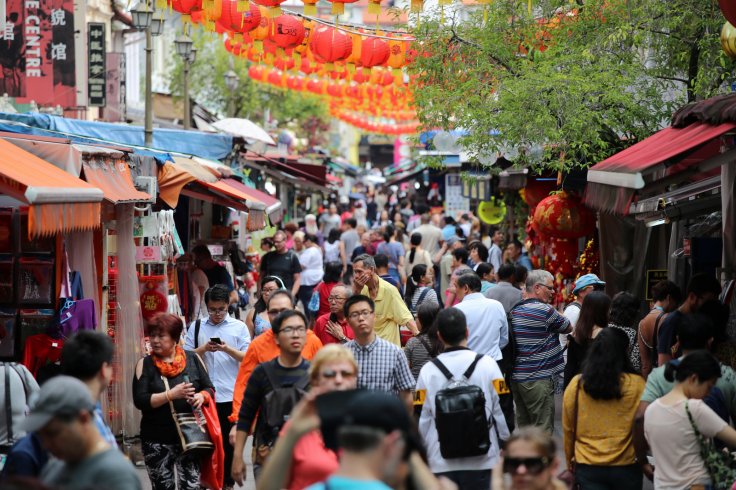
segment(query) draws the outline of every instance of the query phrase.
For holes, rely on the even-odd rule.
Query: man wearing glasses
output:
[[[350,297],[351,292],[347,286],[338,284],[331,291],[328,300],[330,308],[330,312],[319,317],[316,321],[314,327],[314,332],[324,345],[332,343],[345,343],[354,338],[354,333],[348,322],[344,312],[344,308],[345,301]]]
[[[540,427],[551,434],[554,426],[554,393],[553,378],[565,369],[558,335],[571,332],[570,321],[559,313],[549,304],[554,297],[555,291],[552,273],[542,270],[534,270],[529,273],[525,285],[527,299],[517,304],[510,312],[511,328],[515,351],[515,357],[512,375],[512,392],[516,410],[516,421],[517,427],[532,425]]]
[[[355,335],[355,339],[348,342],[344,345],[352,351],[359,366],[358,388],[376,390],[394,393],[400,397],[409,411],[413,410],[413,396],[412,392],[415,386],[415,381],[410,371],[408,361],[402,349],[392,343],[377,336],[374,330],[375,318],[375,306],[373,301],[370,297],[362,295],[354,295],[346,300],[344,307],[344,313]]]
[[[208,316],[193,323],[187,331],[184,348],[197,353],[204,361],[217,393],[216,406],[223,434],[228,434],[233,425],[227,420],[232,410],[233,389],[240,364],[251,341],[248,329],[243,322],[231,317],[228,313],[230,291],[224,285],[215,285],[206,291],[204,297]],[[232,464],[233,447],[226,439],[223,443],[226,465]],[[225,488],[232,488],[233,481],[229,474],[225,474]]]

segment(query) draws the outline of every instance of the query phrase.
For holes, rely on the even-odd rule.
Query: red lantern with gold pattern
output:
[[[562,191],[544,199],[538,204],[535,210],[532,225],[537,232],[545,237],[560,239],[573,239],[589,235],[595,230],[595,217],[589,209],[583,206],[579,198]]]
[[[577,240],[555,239],[548,240],[547,255],[549,259],[545,265],[545,269],[555,275],[559,273],[568,278],[573,277],[577,263],[578,253]]]
[[[261,13],[257,5],[251,3],[249,11],[243,12],[238,12],[238,0],[222,0],[222,12],[218,24],[222,25],[227,30],[244,33],[249,32],[258,27],[261,17]]]
[[[556,180],[541,180],[534,178],[528,178],[526,187],[524,189],[523,198],[531,211],[533,212],[537,205],[552,192],[557,189]]]

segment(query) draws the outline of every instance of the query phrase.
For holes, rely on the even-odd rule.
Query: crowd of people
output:
[[[140,433],[143,458],[153,489],[196,489],[205,484],[226,489],[254,477],[258,489],[549,489],[641,489],[646,476],[658,490],[725,488],[736,478],[730,467],[716,472],[706,452],[713,437],[724,447],[736,447],[736,376],[732,368],[733,345],[725,331],[729,309],[718,300],[722,288],[714,276],[693,274],[684,294],[671,280],[654,285],[650,312],[641,314],[644,301],[627,292],[606,295],[606,283],[594,274],[584,274],[574,282],[574,299],[560,312],[552,303],[557,294],[554,276],[545,270],[534,270],[520,243],[495,228],[483,235],[478,220],[466,214],[456,220],[398,203],[394,214],[361,204],[341,214],[333,204],[319,217],[308,215],[302,227],[289,222],[266,241],[258,269],[252,270],[255,300],[237,320],[231,309],[239,300],[233,284],[204,247],[193,251],[196,266],[205,273],[208,286],[189,326],[174,314],[159,314],[145,326],[152,351],[136,364],[132,399],[142,415]],[[69,488],[141,488],[132,466],[120,453],[100,411],[99,399],[111,377],[112,347],[105,335],[83,331],[67,341],[62,358],[62,374],[45,382],[28,418],[13,412],[13,426],[3,478],[38,478],[46,485]],[[200,428],[207,426],[212,451],[204,452],[191,448],[183,429],[192,417]],[[40,387],[18,366],[12,390],[32,396]],[[553,438],[556,415],[562,418],[562,460]],[[562,414],[555,414],[555,395],[562,393]]]

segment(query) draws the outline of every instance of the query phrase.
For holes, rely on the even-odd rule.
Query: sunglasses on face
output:
[[[547,457],[524,458],[513,458],[507,457],[504,458],[503,469],[504,473],[514,474],[518,472],[519,468],[523,465],[528,473],[532,475],[538,475],[548,467],[549,461]]]
[[[340,370],[340,371],[328,369],[321,373],[322,378],[331,379],[336,378],[338,373],[344,378],[352,378],[355,376],[355,372],[353,371]]]

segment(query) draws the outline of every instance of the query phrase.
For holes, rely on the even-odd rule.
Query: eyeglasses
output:
[[[332,303],[333,302],[344,301],[348,298],[344,297],[334,296],[329,296],[327,299],[328,302]]]
[[[321,373],[321,377],[328,379],[336,378],[339,373],[342,378],[352,378],[356,376],[356,373],[353,371],[339,370],[339,371],[327,369]]]
[[[225,313],[229,310],[226,308],[211,309],[207,308],[209,309],[207,310],[210,315],[220,315]]]
[[[357,319],[361,317],[369,317],[372,313],[373,315],[373,311],[369,310],[365,310],[358,312],[354,312],[349,315],[350,320],[351,319]]]
[[[269,289],[264,288],[263,290],[262,288],[262,293],[265,293],[270,294],[278,290],[280,288],[267,288]]]
[[[536,284],[538,285],[548,289],[550,292],[554,292],[555,290],[556,289],[552,286],[549,286],[545,284],[541,283]]]
[[[283,312],[288,310],[288,308],[285,308],[281,309],[269,309],[267,312],[269,316],[276,316]]]
[[[273,243],[276,244],[284,243],[286,241],[284,240],[273,240]]]
[[[283,333],[287,335],[291,335],[295,333],[299,335],[303,335],[305,334],[307,329],[304,325],[300,327],[287,327],[280,329],[279,334]]]
[[[504,458],[503,469],[504,473],[516,474],[518,471],[522,464],[530,475],[539,475],[549,464],[549,459],[545,457],[525,458]]]

